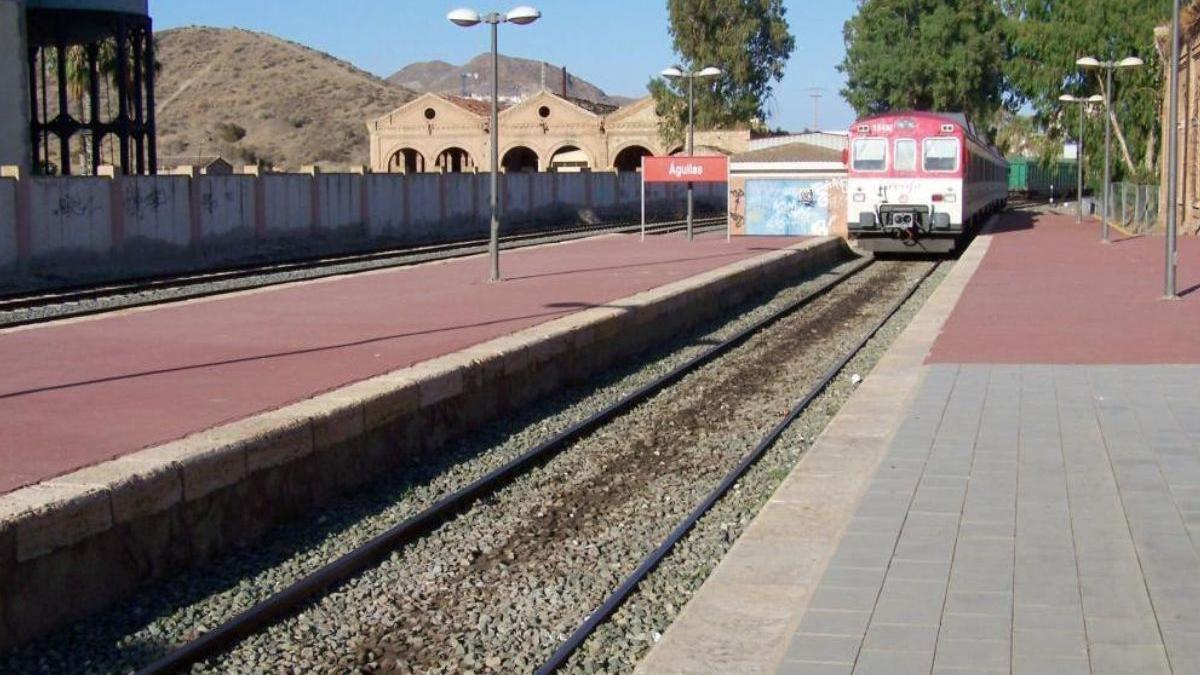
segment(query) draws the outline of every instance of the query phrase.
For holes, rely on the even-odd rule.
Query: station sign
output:
[[[643,181],[647,183],[714,183],[727,182],[729,173],[727,156],[675,156],[663,157],[645,156],[643,160]]]

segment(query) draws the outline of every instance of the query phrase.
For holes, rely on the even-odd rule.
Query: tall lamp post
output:
[[[672,79],[687,79],[688,85],[688,135],[687,152],[689,157],[694,156],[694,81],[698,78],[709,78],[721,75],[722,71],[715,67],[707,67],[701,70],[686,72],[678,67],[670,67],[660,72],[662,76]],[[694,239],[693,222],[694,184],[690,180],[687,184],[687,237],[690,242]]]
[[[1168,113],[1168,147],[1166,239],[1165,280],[1165,298],[1170,299],[1178,298],[1176,286],[1177,258],[1176,244],[1177,230],[1178,148],[1178,77],[1180,53],[1180,0],[1173,0],[1172,38],[1169,86],[1171,92]]]
[[[1101,61],[1092,57],[1083,57],[1076,61],[1077,65],[1084,68],[1103,68],[1106,72],[1106,79],[1107,85],[1104,92],[1105,113],[1106,121],[1104,173],[1104,205],[1102,217],[1102,242],[1109,243],[1109,212],[1111,201],[1111,169],[1112,95],[1112,85],[1113,71],[1118,68],[1135,67],[1143,65],[1142,59],[1135,57],[1128,57],[1118,61]]]
[[[1085,109],[1089,103],[1099,103],[1104,101],[1103,97],[1097,94],[1086,98],[1077,97],[1069,94],[1059,96],[1060,101],[1067,103],[1080,103],[1079,126],[1077,141],[1077,222],[1082,223],[1083,215],[1083,205],[1082,201],[1083,191],[1084,134]]]
[[[499,236],[499,209],[498,186],[499,159],[498,146],[498,56],[497,41],[498,25],[505,22],[520,25],[531,24],[540,18],[541,14],[537,9],[527,6],[519,6],[504,14],[493,12],[482,15],[474,10],[466,9],[455,9],[446,16],[449,21],[460,27],[472,27],[481,23],[489,24],[491,28],[492,77],[491,86],[490,152],[491,156],[490,175],[490,209],[491,215],[489,244],[490,270],[489,281],[494,282],[500,281],[498,236]]]

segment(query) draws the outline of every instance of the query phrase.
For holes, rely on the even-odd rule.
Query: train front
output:
[[[850,237],[863,249],[880,252],[921,253],[942,253],[952,251],[963,233],[964,173],[962,160],[965,132],[963,127],[947,118],[928,113],[885,114],[859,121],[851,127],[848,159],[847,220]]]

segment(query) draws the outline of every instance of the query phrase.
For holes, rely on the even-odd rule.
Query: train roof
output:
[[[859,124],[873,120],[894,117],[923,117],[943,120],[958,125],[964,129],[967,135],[986,147],[1003,160],[1003,156],[985,135],[979,132],[967,115],[963,112],[926,111],[910,110],[899,110],[880,113],[859,119],[851,126],[851,130]]]

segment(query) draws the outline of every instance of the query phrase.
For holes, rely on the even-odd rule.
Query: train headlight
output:
[[[854,193],[852,198],[854,202],[865,202],[866,198],[865,193],[859,192]]]
[[[956,195],[951,193],[947,193],[949,194],[945,194],[943,198],[945,202],[952,203],[956,202]]]

